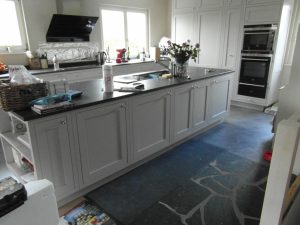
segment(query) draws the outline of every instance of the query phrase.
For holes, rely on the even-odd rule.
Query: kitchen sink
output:
[[[168,73],[170,72],[163,70],[165,71],[160,71],[150,72],[139,74],[135,74],[123,75],[114,77],[114,82],[123,83],[131,83],[144,80],[159,79],[160,79],[161,75]]]

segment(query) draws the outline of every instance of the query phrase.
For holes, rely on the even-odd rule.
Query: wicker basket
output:
[[[10,81],[0,81],[0,105],[2,109],[6,111],[19,110],[24,109],[30,107],[30,102],[35,99],[46,96],[48,92],[47,91],[47,87],[46,83],[25,84],[19,85],[13,85],[8,82]]]

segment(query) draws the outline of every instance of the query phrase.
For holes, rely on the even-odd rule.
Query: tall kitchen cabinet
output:
[[[82,181],[84,187],[100,180],[126,167],[127,163],[127,103],[122,101],[117,103],[85,109],[76,112],[78,139],[82,172]]]
[[[191,65],[205,67],[222,67],[237,70],[238,66],[236,62],[239,56],[240,44],[242,13],[243,0],[195,0],[193,7],[189,3],[190,7],[184,8],[183,4],[179,4],[180,0],[173,0],[173,27],[172,37],[173,41],[180,43],[184,34],[184,39],[191,39],[193,43],[199,43],[201,51],[196,63],[191,62]]]

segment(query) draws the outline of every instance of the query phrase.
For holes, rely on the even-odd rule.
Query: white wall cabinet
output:
[[[76,113],[77,124],[78,130],[77,129],[80,149],[80,154],[82,170],[82,175],[84,186],[94,183],[124,168],[127,164],[127,153],[126,110],[126,102],[122,102],[102,107],[97,107],[83,110]]]
[[[200,55],[198,58],[198,62],[199,66],[206,67],[216,67],[219,65],[220,57],[221,32],[222,22],[222,10],[211,10],[213,11],[200,12],[198,15],[198,20],[199,38],[198,38],[200,45]]]
[[[224,0],[201,0],[200,3],[200,9],[207,9],[218,8],[222,8],[224,3]]]
[[[240,6],[243,4],[244,0],[225,0],[225,6],[233,7]]]
[[[207,119],[213,121],[220,118],[225,116],[228,112],[230,107],[231,89],[231,86],[232,80],[231,76],[222,76],[224,77],[219,77],[211,79],[208,81],[210,84],[208,88],[207,110]]]
[[[170,120],[171,98],[171,90],[164,90],[164,91],[152,93],[146,95],[138,96],[131,100],[131,107],[132,111],[131,114],[132,134],[131,136],[132,140],[133,161],[137,161],[155,153],[162,149],[170,144]]]
[[[282,8],[282,4],[273,4],[271,5],[263,5],[253,6],[249,6],[246,8],[245,17],[245,24],[262,24],[275,23],[279,23],[280,21]]]
[[[47,179],[51,181],[54,185],[56,195],[58,199],[60,199],[69,195],[75,191],[75,180],[73,171],[74,165],[71,157],[75,155],[71,147],[71,141],[70,136],[72,133],[71,126],[68,125],[71,124],[71,119],[69,115],[65,114],[48,120],[42,120],[37,123],[33,126],[36,137],[34,140],[36,140],[36,143],[39,154],[39,164],[41,168],[42,177]]]
[[[196,0],[174,0],[173,3],[173,10],[175,10],[177,12],[184,11],[182,10],[187,11],[192,11],[194,9],[196,2]]]
[[[224,45],[222,49],[224,50],[222,63],[222,67],[229,69],[235,70],[237,67],[240,55],[240,47],[242,47],[238,44],[241,37],[241,25],[241,13],[239,9],[227,9],[224,13],[224,19],[225,23],[224,36],[223,41],[224,39]]]
[[[177,14],[173,16],[173,41],[176,43],[180,43],[180,44],[187,41],[188,40],[194,40],[195,33],[194,35],[194,33],[195,17],[193,12],[189,12],[187,13],[183,13]]]

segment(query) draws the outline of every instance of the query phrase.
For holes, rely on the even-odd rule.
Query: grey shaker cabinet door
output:
[[[49,120],[39,122],[35,126],[36,135],[37,139],[37,145],[39,153],[40,161],[43,177],[51,181],[54,185],[56,195],[58,200],[74,192],[75,186],[72,161],[72,151],[70,145],[70,133],[68,129],[68,123],[71,123],[70,118],[68,115]]]
[[[210,80],[209,79],[210,85],[208,89],[208,94],[207,111],[208,119],[212,121],[223,117],[228,113],[230,106],[231,82],[232,78],[231,74],[227,76],[218,77]]]
[[[192,103],[193,101],[192,108],[192,127],[194,131],[198,131],[199,130],[205,126],[206,118],[207,101],[208,89],[207,82],[205,81],[201,81],[203,82],[198,82],[194,85],[193,94],[193,98]]]
[[[77,113],[78,134],[79,140],[83,181],[84,185],[92,184],[126,167],[127,163],[127,152],[126,129],[126,106],[124,102],[111,105],[82,111]]]
[[[131,115],[132,131],[132,139],[133,161],[137,161],[151,155],[156,152],[166,147],[170,144],[170,117],[171,97],[171,93],[166,90],[161,92],[157,92],[137,97],[132,99],[131,106],[132,111]]]
[[[191,126],[192,118],[191,120],[192,114],[192,110],[191,112],[192,104],[193,86],[192,84],[188,84],[181,87],[175,88],[174,93],[174,103],[173,107],[174,119],[173,124],[174,128],[174,141],[178,141],[188,136],[191,132]]]

